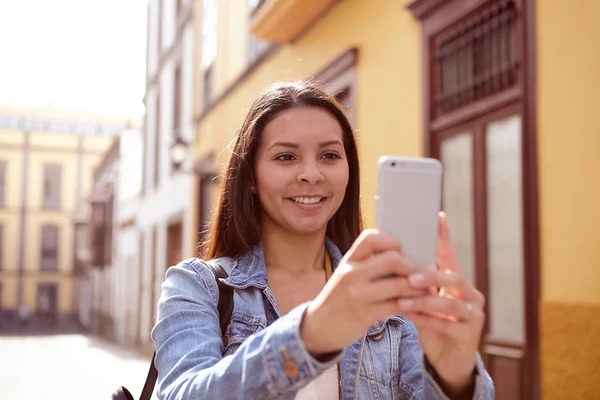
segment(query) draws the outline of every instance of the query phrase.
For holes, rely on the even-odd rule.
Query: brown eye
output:
[[[331,152],[329,153],[325,153],[322,157],[328,160],[332,160],[342,158],[336,153]]]
[[[292,161],[294,158],[294,156],[290,154],[284,154],[277,157],[276,156],[276,160],[281,161]]]

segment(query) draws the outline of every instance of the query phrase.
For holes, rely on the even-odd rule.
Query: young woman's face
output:
[[[326,110],[316,107],[286,109],[278,115],[264,128],[256,157],[255,173],[257,195],[263,210],[261,221],[263,229],[271,227],[285,230],[295,234],[304,235],[325,231],[328,223],[342,203],[349,177],[349,169],[343,144],[342,128],[336,119]]]

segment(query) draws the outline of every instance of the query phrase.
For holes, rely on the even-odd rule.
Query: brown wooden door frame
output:
[[[486,127],[490,123],[517,114],[521,119],[522,157],[526,159],[524,144],[527,134],[524,119],[525,108],[521,100],[509,105],[501,107],[482,115],[472,118],[446,130],[433,133],[430,141],[431,145],[430,156],[440,159],[440,148],[443,141],[456,135],[468,132],[472,137],[472,166],[474,218],[473,234],[475,253],[475,270],[476,286],[488,298],[490,288],[488,254],[487,180],[486,157]],[[528,215],[525,206],[525,198],[527,194],[527,188],[525,184],[525,177],[528,173],[524,159],[522,165],[522,187],[521,192],[523,197],[522,222],[521,226],[524,242],[523,267],[525,334],[525,343],[518,343],[504,338],[494,337],[489,331],[489,319],[485,322],[480,350],[486,364],[490,366],[491,356],[486,349],[489,345],[502,351],[510,358],[514,358],[515,352],[524,351],[523,366],[528,373],[521,378],[522,399],[529,399],[535,388],[530,380],[531,370],[537,363],[534,347],[538,346],[537,340],[532,339],[531,328],[531,320],[536,321],[538,317],[538,308],[531,308],[529,287],[535,284],[536,277],[531,275],[530,260],[525,253]],[[486,315],[490,315],[489,302],[485,307]]]
[[[175,215],[171,217],[167,220],[167,236],[166,240],[167,246],[166,264],[165,269],[170,267],[181,261],[183,254],[184,225],[183,223],[184,213],[180,212]],[[178,240],[180,254],[176,258],[173,254],[173,240]]]
[[[423,152],[425,156],[435,156],[434,132],[444,129],[460,129],[460,125],[472,118],[486,114],[488,110],[514,104],[519,101],[521,114],[523,223],[525,312],[526,318],[525,323],[527,350],[525,361],[525,389],[530,400],[541,399],[539,355],[539,315],[540,285],[539,205],[538,193],[537,150],[537,108],[535,18],[536,7],[535,0],[515,0],[521,20],[517,28],[519,58],[517,86],[487,99],[451,113],[451,117],[442,118],[432,121],[431,114],[432,106],[431,89],[436,82],[429,66],[432,48],[431,37],[468,13],[488,2],[488,0],[414,0],[408,6],[414,17],[421,21],[421,62],[423,66],[422,81]],[[484,171],[476,171],[476,180],[485,179]],[[484,230],[486,226],[477,226],[477,232]],[[484,255],[479,253],[475,263]],[[475,213],[482,214],[481,208]],[[482,146],[478,142],[473,146]]]

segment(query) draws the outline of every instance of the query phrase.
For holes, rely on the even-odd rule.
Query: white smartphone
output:
[[[438,214],[441,208],[442,184],[443,167],[438,160],[430,158],[416,158],[392,156],[381,156],[378,162],[378,183],[376,199],[376,228],[398,239],[407,258],[419,268],[436,269],[437,259],[438,229]]]

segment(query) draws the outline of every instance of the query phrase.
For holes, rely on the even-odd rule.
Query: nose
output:
[[[307,183],[311,184],[315,184],[324,181],[324,175],[320,171],[318,167],[315,163],[306,163],[303,164],[299,173],[297,177],[298,181]]]

